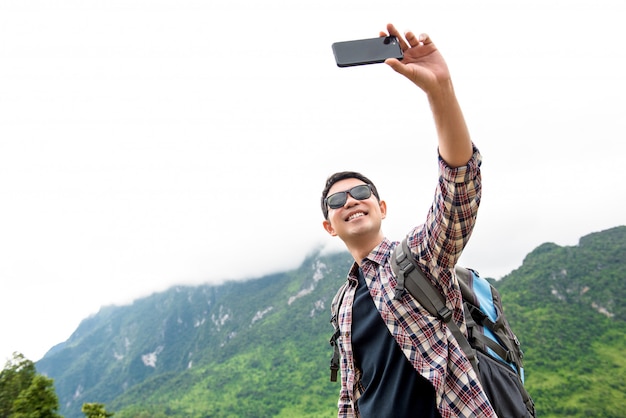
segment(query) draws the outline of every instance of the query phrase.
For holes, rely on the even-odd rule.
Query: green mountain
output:
[[[622,226],[581,238],[577,247],[561,247],[550,243],[541,245],[526,257],[521,267],[504,278],[498,285],[509,320],[526,348],[525,366],[528,371],[527,384],[542,417],[626,417],[626,305],[626,227]]]
[[[85,416],[79,411],[84,402],[102,402],[117,417],[336,417],[337,383],[329,383],[330,337],[329,304],[352,262],[348,252],[328,255],[312,254],[298,269],[243,282],[231,282],[218,286],[175,287],[136,301],[131,305],[105,307],[97,314],[84,320],[68,340],[52,349],[37,364],[37,370],[53,378],[61,406],[61,414],[68,418]],[[543,244],[528,255],[522,266],[496,283],[502,295],[507,315],[525,350],[526,383],[542,417],[624,417],[623,407],[626,403],[626,361],[623,354],[626,347],[626,225],[583,237],[578,246],[562,247],[552,244]]]

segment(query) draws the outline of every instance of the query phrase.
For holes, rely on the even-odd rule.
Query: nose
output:
[[[348,194],[347,192],[346,201],[344,205],[344,208],[347,208],[352,206],[358,203],[358,200],[353,197],[352,196],[349,192]]]

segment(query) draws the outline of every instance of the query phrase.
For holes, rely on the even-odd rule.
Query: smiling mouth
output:
[[[361,212],[357,212],[351,215],[347,218],[347,221],[351,221],[360,217],[365,216],[365,213]]]

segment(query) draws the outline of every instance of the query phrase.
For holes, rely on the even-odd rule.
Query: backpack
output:
[[[480,277],[476,271],[458,266],[455,269],[462,295],[468,338],[463,334],[452,317],[452,311],[446,307],[444,297],[424,275],[410,251],[405,238],[391,255],[392,267],[397,280],[394,298],[399,299],[407,291],[432,315],[445,322],[473,367],[494,410],[500,418],[517,417],[536,417],[534,403],[524,387],[523,353],[518,339],[512,331],[503,311],[500,294],[488,281]],[[339,367],[338,330],[338,308],[341,304],[346,283],[340,289],[336,298],[338,303],[333,307],[331,321],[336,330],[330,342],[334,349],[331,365],[331,381],[335,381]]]

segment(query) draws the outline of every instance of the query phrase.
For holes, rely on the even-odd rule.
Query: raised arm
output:
[[[459,167],[465,165],[473,154],[472,144],[465,120],[455,94],[447,64],[438,50],[427,34],[416,36],[409,30],[403,37],[392,24],[387,24],[387,33],[381,31],[381,36],[392,35],[397,37],[404,53],[404,60],[389,59],[385,62],[397,72],[405,76],[424,91],[427,95],[434,119],[438,137],[439,153],[443,160],[451,167]]]

